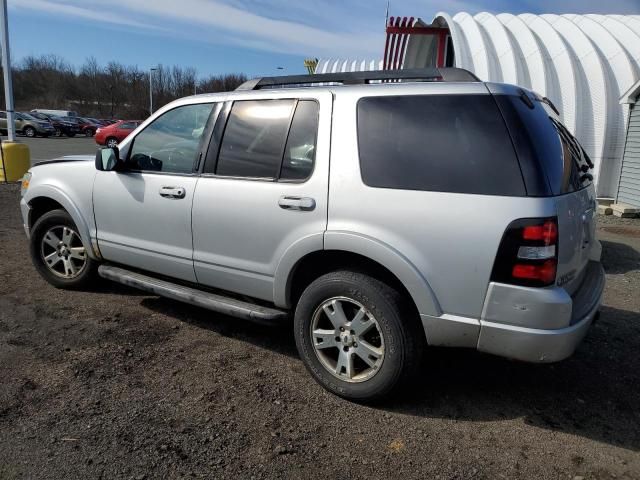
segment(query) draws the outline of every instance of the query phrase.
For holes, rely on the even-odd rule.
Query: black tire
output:
[[[105,140],[105,146],[112,148],[113,147],[117,146],[118,142],[116,138],[114,137],[110,137]]]
[[[294,330],[297,349],[306,367],[314,378],[327,390],[346,399],[363,402],[379,400],[390,395],[408,382],[418,372],[425,345],[425,339],[418,315],[401,294],[386,284],[365,274],[351,271],[337,271],[323,275],[311,283],[303,292],[296,307],[294,321]],[[371,313],[384,340],[384,351],[382,363],[372,376],[358,383],[352,383],[339,378],[324,366],[314,348],[311,331],[314,315],[320,308],[323,303],[337,297],[354,300]],[[336,353],[341,356],[342,343]]]
[[[63,133],[61,129],[59,128],[55,128],[55,131],[54,136],[59,137],[61,137]]]
[[[88,137],[93,137],[95,135],[95,131],[92,129],[89,128],[85,130],[85,136]]]
[[[36,130],[32,127],[28,126],[24,128],[23,132],[26,137],[33,138],[36,136]]]
[[[92,259],[85,253],[85,260],[86,262],[77,275],[72,278],[64,278],[53,273],[49,267],[45,264],[43,249],[43,243],[44,237],[50,229],[63,226],[77,232],[77,228],[70,215],[65,210],[54,210],[46,213],[36,221],[31,230],[30,243],[30,254],[34,265],[40,275],[49,283],[57,288],[70,289],[76,289],[89,287],[93,282],[97,275],[98,262]]]
[[[72,132],[67,132],[66,135],[70,138],[76,137],[75,136],[76,134]]]

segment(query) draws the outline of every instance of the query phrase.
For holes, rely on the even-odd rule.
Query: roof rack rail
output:
[[[480,82],[479,78],[468,70],[457,68],[421,68],[417,69],[385,70],[350,72],[269,77],[265,77],[249,80],[240,85],[236,90],[258,90],[264,88],[294,86],[312,86],[319,83],[334,83],[346,85],[367,84],[375,82],[414,81],[474,82]]]

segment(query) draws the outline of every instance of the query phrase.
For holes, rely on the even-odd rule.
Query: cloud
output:
[[[124,16],[107,11],[83,8],[84,7],[48,0],[21,0],[18,2],[10,2],[9,6],[13,8],[27,9],[41,12],[45,12],[61,16],[69,16],[76,17],[88,20],[93,20],[105,22],[116,25],[121,25],[130,27],[143,28],[155,30],[164,30],[162,28],[133,20]]]
[[[44,0],[22,0],[10,3],[13,8],[43,11],[68,17],[73,16],[88,20],[95,20],[124,26],[155,30],[167,35],[200,40],[208,43],[229,44],[274,52],[302,55],[312,55],[379,56],[383,39],[382,27],[372,30],[360,28],[356,30],[344,27],[350,22],[343,22],[342,28],[325,28],[322,24],[314,26],[307,22],[274,18],[276,11],[269,16],[252,12],[236,0],[233,4],[219,0],[155,0],[151,2],[144,2],[125,0],[109,0],[109,11],[114,13],[104,13],[104,3],[93,0],[68,0],[64,1]],[[294,9],[298,14],[311,17],[312,11],[298,8]],[[271,0],[275,6],[282,5],[280,0]],[[270,2],[262,2],[263,11]]]
[[[96,22],[116,28],[134,29],[172,38],[181,38],[212,44],[238,46],[262,51],[304,56],[379,58],[384,47],[384,31],[383,22],[386,0],[109,0],[107,9],[103,0],[9,0],[12,9],[23,9]],[[483,11],[493,12],[572,13],[600,12],[617,13],[640,13],[640,0],[565,0],[561,2],[553,0],[391,0],[390,15],[415,16],[430,22],[436,12],[443,10],[453,14],[464,10],[473,14]]]

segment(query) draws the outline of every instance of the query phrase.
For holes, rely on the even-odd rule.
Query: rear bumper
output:
[[[529,362],[548,363],[562,360],[570,356],[581,342],[599,310],[605,283],[604,270],[599,262],[590,262],[587,273],[581,286],[572,297],[565,294],[564,301],[561,289],[532,289],[533,303],[530,298],[526,304],[506,300],[504,289],[489,290],[483,317],[480,322],[480,331],[477,347],[480,351]],[[508,318],[497,318],[497,312],[503,313],[510,307],[512,315]],[[538,328],[559,322],[565,325],[561,328]],[[518,297],[524,293],[521,288],[515,296]],[[492,309],[492,304],[499,306]]]

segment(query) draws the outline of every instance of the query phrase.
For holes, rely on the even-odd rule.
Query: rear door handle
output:
[[[289,210],[306,211],[311,211],[315,209],[316,203],[314,199],[309,197],[287,196],[281,196],[278,202],[279,206],[283,209]]]
[[[186,193],[186,189],[182,187],[166,186],[162,186],[159,191],[160,196],[167,198],[177,199],[181,199],[185,197]]]

